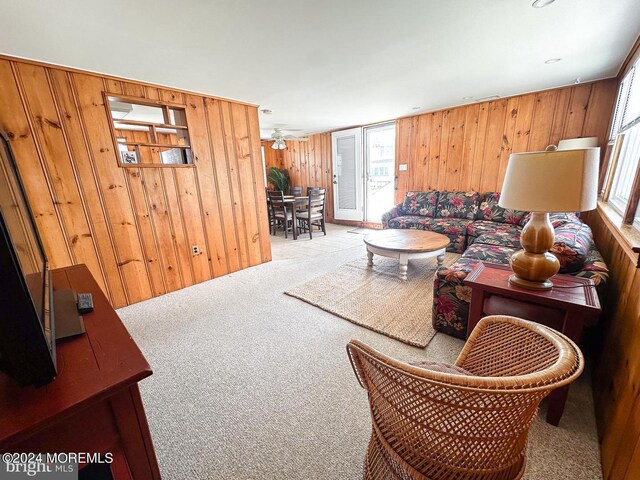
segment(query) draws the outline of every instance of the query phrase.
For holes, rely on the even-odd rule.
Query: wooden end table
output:
[[[511,315],[540,323],[560,331],[576,343],[579,343],[585,321],[596,319],[601,312],[601,306],[592,280],[568,275],[557,275],[551,278],[555,288],[545,291],[524,289],[510,284],[508,280],[513,273],[510,266],[480,262],[469,274],[464,281],[472,291],[467,333],[467,337],[481,318],[488,315]],[[555,390],[549,396],[547,418],[548,423],[557,426],[562,415],[568,392],[569,385]]]
[[[369,267],[373,266],[373,258],[374,254],[390,258],[395,258],[399,260],[399,276],[401,280],[407,280],[408,260],[426,258],[437,256],[438,266],[442,265],[446,248],[450,243],[449,238],[441,234],[424,230],[402,229],[388,229],[371,233],[365,236],[364,241],[367,247],[368,263]]]

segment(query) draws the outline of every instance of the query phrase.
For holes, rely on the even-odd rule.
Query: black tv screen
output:
[[[4,133],[0,131],[0,272],[0,365],[0,369],[13,377],[20,383],[41,385],[50,381],[55,377],[55,338],[53,324],[52,288],[46,257],[36,227],[33,215],[29,207],[8,140]]]

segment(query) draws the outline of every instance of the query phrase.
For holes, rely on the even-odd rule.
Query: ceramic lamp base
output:
[[[559,271],[560,265],[558,259],[547,251],[553,246],[554,238],[554,231],[549,219],[548,213],[533,212],[529,221],[525,226],[521,234],[521,243],[524,250],[514,253],[509,261],[514,274],[510,279],[510,283],[523,288],[538,290],[549,290],[553,285],[549,279]]]
[[[548,280],[541,282],[536,282],[525,280],[520,278],[515,275],[511,275],[509,278],[509,283],[515,286],[527,289],[536,290],[549,290],[553,288],[553,283]]]

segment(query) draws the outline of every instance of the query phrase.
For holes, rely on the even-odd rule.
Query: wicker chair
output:
[[[355,340],[348,343],[347,350],[358,381],[368,392],[373,428],[364,466],[364,479],[495,480],[520,479],[524,471],[528,432],[542,399],[554,389],[569,384],[581,374],[584,364],[582,354],[576,345],[563,335],[542,325],[513,317],[490,316],[482,319],[471,334],[453,367],[448,369],[426,369],[400,362],[386,356]],[[469,374],[454,374],[455,370]]]

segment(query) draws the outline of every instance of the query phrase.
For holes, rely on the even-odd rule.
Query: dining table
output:
[[[294,240],[297,240],[297,216],[296,206],[301,205],[306,205],[309,196],[299,196],[285,195],[283,198],[285,204],[290,205],[291,207],[293,226],[293,236]]]

